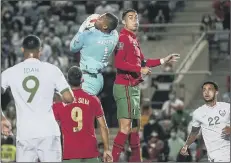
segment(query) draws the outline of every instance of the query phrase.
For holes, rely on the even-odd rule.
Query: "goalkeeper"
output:
[[[92,95],[98,95],[103,87],[104,81],[101,72],[102,69],[108,65],[108,59],[113,52],[118,42],[118,33],[115,29],[117,28],[118,22],[118,18],[114,15],[110,13],[106,13],[101,15],[94,14],[90,16],[84,21],[79,30],[72,40],[70,44],[70,51],[74,53],[80,52],[80,69],[82,69],[84,82],[82,84],[82,89],[86,92]]]

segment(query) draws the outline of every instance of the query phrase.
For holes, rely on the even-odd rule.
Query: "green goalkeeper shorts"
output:
[[[113,88],[113,92],[114,98],[116,102],[117,108],[117,118],[119,119],[123,118],[132,119],[140,119],[141,115],[140,104],[140,90],[139,86],[128,86],[116,84],[114,84]]]

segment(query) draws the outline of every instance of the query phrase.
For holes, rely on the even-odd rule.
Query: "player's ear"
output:
[[[21,49],[22,53],[24,53],[24,48],[22,46]]]
[[[216,91],[216,95],[218,95],[218,91]]]
[[[42,56],[41,50],[38,54],[38,58],[40,58],[41,54]]]
[[[39,48],[38,56],[39,58],[42,54],[42,48],[43,47]]]
[[[103,29],[106,30],[108,29],[108,26],[107,25],[103,25]]]
[[[125,20],[122,20],[122,24],[125,25]]]

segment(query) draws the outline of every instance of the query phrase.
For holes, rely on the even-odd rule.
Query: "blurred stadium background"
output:
[[[142,49],[146,57],[153,58],[161,57],[173,52],[181,54],[181,59],[176,65],[165,65],[158,68],[154,68],[152,75],[145,77],[145,81],[140,86],[142,90],[142,101],[141,105],[142,113],[141,121],[142,125],[142,130],[140,134],[142,138],[142,153],[144,161],[184,161],[190,162],[194,161],[203,162],[207,162],[206,150],[201,136],[198,136],[198,140],[190,147],[190,156],[186,158],[178,155],[180,150],[190,130],[191,112],[203,103],[200,87],[204,80],[211,80],[216,81],[220,87],[219,101],[230,102],[230,32],[230,0],[156,0],[154,1],[37,1],[1,1],[1,71],[22,61],[23,55],[20,50],[21,43],[24,37],[29,34],[35,34],[39,36],[43,43],[43,55],[41,59],[59,66],[65,75],[67,69],[73,65],[77,65],[79,59],[77,54],[74,55],[69,52],[69,44],[81,24],[90,14],[97,13],[101,14],[107,12],[112,12],[119,17],[124,8],[133,8],[138,11],[140,20],[140,29],[138,34]],[[116,108],[112,93],[112,86],[116,72],[113,66],[113,57],[111,57],[111,64],[104,70],[105,83],[104,88],[99,96],[101,100],[110,130],[111,136],[111,143],[117,131]],[[11,120],[15,134],[16,115],[14,103],[9,89],[7,93],[1,96],[1,106],[4,111],[6,116]],[[15,157],[15,138],[1,136],[2,150],[1,155],[2,161],[13,161]],[[127,161],[130,151],[128,146],[121,156],[121,161]],[[103,147],[98,138],[100,151],[102,151]]]

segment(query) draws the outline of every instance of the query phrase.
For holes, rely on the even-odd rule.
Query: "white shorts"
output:
[[[230,162],[230,149],[226,149],[225,151],[224,149],[222,150],[219,151],[219,150],[212,153],[209,158],[208,157],[209,162]]]
[[[62,154],[61,141],[59,136],[50,136],[52,137],[37,138],[25,140],[17,140],[16,145],[16,162],[37,162],[38,160],[41,162],[61,162],[62,160]]]
[[[210,160],[212,159],[208,159],[210,163],[211,162],[230,162],[230,158],[227,157],[231,157],[229,156],[228,156],[225,158],[226,157],[222,158],[217,158]]]

